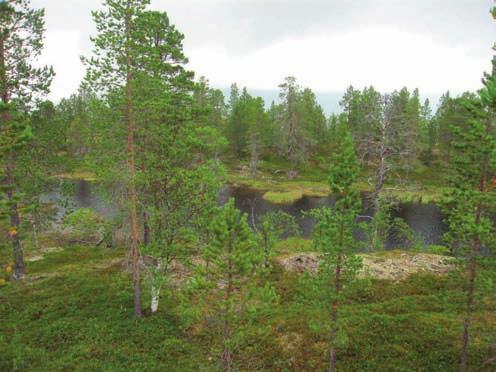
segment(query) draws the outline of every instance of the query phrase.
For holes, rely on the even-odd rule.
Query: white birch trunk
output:
[[[160,260],[158,260],[156,269],[152,271],[152,275],[151,298],[151,310],[152,314],[156,313],[158,309],[159,303],[162,277],[161,268],[162,266]]]
[[[152,284],[151,293],[151,310],[152,314],[157,312],[159,304],[160,288],[160,287],[153,285]]]

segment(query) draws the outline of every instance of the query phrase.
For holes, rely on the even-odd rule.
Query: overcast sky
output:
[[[482,72],[490,69],[491,47],[496,38],[496,24],[489,15],[492,0],[158,0],[152,2],[153,8],[167,11],[172,21],[185,36],[185,50],[190,59],[190,68],[199,75],[205,75],[214,87],[225,88],[234,82],[254,90],[273,90],[288,75],[296,76],[300,84],[319,92],[341,92],[350,84],[359,87],[371,84],[384,91],[404,87],[419,88],[424,95],[436,95],[449,89],[454,92],[479,89]],[[32,0],[33,6],[46,8],[46,48],[41,61],[53,65],[57,74],[52,89],[51,98],[56,100],[75,92],[84,73],[78,56],[90,54],[91,46],[89,35],[95,32],[90,11],[100,6],[102,0]]]

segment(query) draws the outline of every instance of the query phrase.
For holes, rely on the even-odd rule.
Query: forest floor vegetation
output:
[[[83,370],[152,370],[165,369],[179,371],[193,370],[216,371],[218,366],[217,354],[212,348],[218,341],[207,320],[192,324],[185,322],[178,311],[182,301],[176,292],[167,296],[157,314],[130,323],[133,311],[129,272],[123,269],[124,250],[82,246],[68,246],[61,250],[43,252],[43,260],[27,261],[28,279],[20,283],[5,281],[0,287],[0,370],[23,370],[40,371],[66,369]],[[352,289],[342,309],[342,326],[348,337],[339,348],[338,362],[342,371],[371,370],[405,370],[448,371],[456,370],[458,365],[463,309],[463,282],[454,270],[446,275],[418,272],[400,281],[371,279]],[[302,291],[297,273],[283,269],[276,261],[267,278],[280,295],[280,304],[265,321],[272,325],[269,332],[256,340],[245,339],[235,361],[249,370],[319,370],[324,368],[325,344],[309,330],[300,299]],[[474,316],[473,341],[471,345],[471,365],[482,366],[495,340],[489,337],[486,329],[496,329],[496,321],[492,310],[495,305],[493,297],[484,297]],[[279,243],[276,248],[277,255],[299,254],[312,250],[309,241],[292,239]],[[371,255],[378,260],[393,260],[405,252],[397,251]],[[480,269],[495,279],[496,264],[487,262]],[[489,366],[481,371],[491,371]],[[3,269],[7,262],[1,262]]]

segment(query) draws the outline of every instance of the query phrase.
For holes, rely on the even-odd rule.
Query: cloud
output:
[[[208,78],[214,86],[225,87],[234,81],[253,89],[275,89],[285,76],[294,74],[302,84],[318,91],[340,91],[350,84],[361,86],[372,84],[382,90],[398,89],[405,85],[411,88],[418,87],[423,93],[439,93],[449,89],[456,92],[478,89],[482,72],[489,70],[496,25],[488,13],[491,4],[490,0],[299,0],[153,0],[152,7],[167,11],[171,19],[185,35],[185,50],[190,59],[192,69]],[[89,34],[95,33],[90,11],[102,5],[100,0],[34,0],[33,5],[46,7],[47,25],[46,49],[41,61],[53,64],[57,73],[53,88],[52,98],[57,99],[76,91],[84,72],[78,56],[90,54]]]
[[[449,88],[456,91],[478,88],[482,71],[489,68],[490,61],[486,58],[479,58],[469,55],[464,48],[457,46],[441,45],[423,35],[386,28],[373,28],[365,32],[354,31],[334,36],[325,33],[315,34],[299,38],[287,38],[243,56],[232,56],[225,52],[220,52],[207,48],[199,48],[192,51],[191,58],[194,69],[209,77],[213,81],[225,86],[234,81],[261,89],[274,89],[285,76],[295,75],[303,85],[309,86],[318,91],[330,91],[341,90],[351,84],[361,87],[371,84],[382,90],[394,90],[403,86],[418,87],[429,93]],[[215,61],[215,64],[202,64],[201,61]]]

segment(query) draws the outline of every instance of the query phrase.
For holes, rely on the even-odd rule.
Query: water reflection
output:
[[[262,192],[243,187],[239,187],[225,186],[219,196],[219,203],[225,203],[229,197],[234,197],[236,207],[249,215],[251,223],[257,223],[260,216],[270,211],[281,210],[295,217],[301,229],[303,237],[309,237],[315,222],[313,218],[304,213],[312,209],[327,206],[332,207],[335,203],[335,198],[331,196],[327,197],[313,197],[305,196],[292,204],[282,205],[274,204],[264,200]],[[446,232],[446,226],[444,225],[440,209],[434,204],[406,203],[408,204],[400,204],[393,209],[392,216],[403,219],[424,244],[429,245],[440,244],[442,235]],[[386,248],[396,248],[403,247],[405,243],[397,239],[395,236],[391,235],[386,243]],[[362,212],[363,216],[369,214],[366,207],[367,203],[365,202],[366,196],[362,194],[364,209]],[[363,237],[363,233],[357,232],[357,237]]]
[[[219,193],[218,202],[223,205],[231,196],[235,201],[235,206],[242,211],[247,213],[251,224],[257,224],[260,216],[270,211],[280,210],[294,216],[301,229],[302,236],[310,237],[315,220],[305,212],[326,206],[333,207],[336,199],[332,196],[324,197],[315,197],[305,196],[291,204],[282,205],[271,203],[263,199],[263,192],[258,191],[244,187],[225,186]],[[446,231],[446,226],[444,225],[440,209],[434,204],[407,203],[397,205],[392,212],[392,217],[397,217],[405,221],[408,225],[424,244],[429,245],[441,244],[441,237]],[[106,202],[91,183],[83,180],[76,180],[73,185],[72,191],[68,192],[56,191],[46,195],[45,198],[57,204],[59,208],[58,216],[62,217],[65,212],[79,208],[92,208],[100,214],[109,217],[116,214],[117,208]],[[398,248],[405,247],[405,243],[391,234],[386,244],[386,248]],[[366,195],[362,195],[363,205],[366,206]],[[365,206],[362,215],[370,215]],[[357,237],[363,238],[363,233],[357,232]]]

